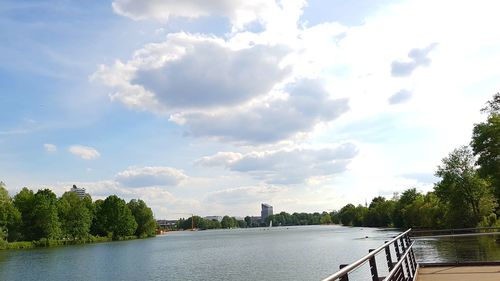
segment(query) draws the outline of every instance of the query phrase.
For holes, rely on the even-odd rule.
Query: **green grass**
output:
[[[88,238],[75,240],[59,239],[51,239],[43,238],[37,241],[29,241],[7,242],[0,239],[0,250],[17,249],[29,249],[36,248],[53,247],[69,245],[106,242],[112,241],[111,237],[89,236]],[[137,237],[133,236],[127,236],[118,240],[128,240],[137,239]]]

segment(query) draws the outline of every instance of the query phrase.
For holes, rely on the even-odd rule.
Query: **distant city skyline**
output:
[[[347,203],[362,204],[377,196],[390,197],[412,186],[424,192],[432,189],[436,167],[452,149],[469,143],[473,124],[484,120],[479,110],[500,88],[500,26],[498,1],[360,0],[348,1],[335,0],[177,1],[130,0],[87,1],[6,0],[0,4],[0,61],[0,177],[13,197],[24,185],[34,190],[49,187],[59,196],[74,186],[85,188],[95,201],[114,194],[128,201],[133,198],[143,199],[159,218],[171,218],[183,213],[242,216],[260,214],[261,201],[274,206],[274,212],[322,212],[340,208]]]

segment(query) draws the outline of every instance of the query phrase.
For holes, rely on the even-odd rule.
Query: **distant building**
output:
[[[158,220],[156,221],[157,223],[160,227],[161,228],[165,229],[169,227],[177,225],[176,224],[177,220]]]
[[[262,203],[261,206],[261,219],[262,223],[265,223],[266,220],[269,216],[273,215],[273,208],[272,206],[268,204]]]
[[[88,193],[87,194],[85,188],[79,188],[75,185],[73,185],[73,186],[70,190],[70,192],[73,192],[77,194],[80,198],[84,198]]]
[[[223,218],[222,216],[207,216],[203,218],[209,220],[210,220],[214,221],[212,220],[216,220],[220,222],[221,222]]]

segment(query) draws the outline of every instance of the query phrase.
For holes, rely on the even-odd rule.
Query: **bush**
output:
[[[8,243],[6,250],[7,249],[30,249],[35,247],[35,246],[33,242],[26,241],[23,241],[19,242],[14,242]]]

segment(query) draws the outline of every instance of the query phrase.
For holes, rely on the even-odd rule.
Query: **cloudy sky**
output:
[[[393,193],[412,187],[425,191],[432,189],[435,168],[451,149],[469,143],[472,125],[484,119],[479,110],[490,97],[500,89],[500,4],[496,1],[281,0],[200,0],[28,1],[5,0],[0,3],[0,180],[4,181],[12,195],[25,185],[35,190],[50,186],[59,196],[73,184],[86,188],[94,199],[116,194],[125,199],[140,198],[153,208],[157,218],[175,218],[187,213],[206,215],[258,215],[261,201],[273,204],[275,211],[308,212],[337,209],[349,202],[359,204],[379,195],[391,197]]]

